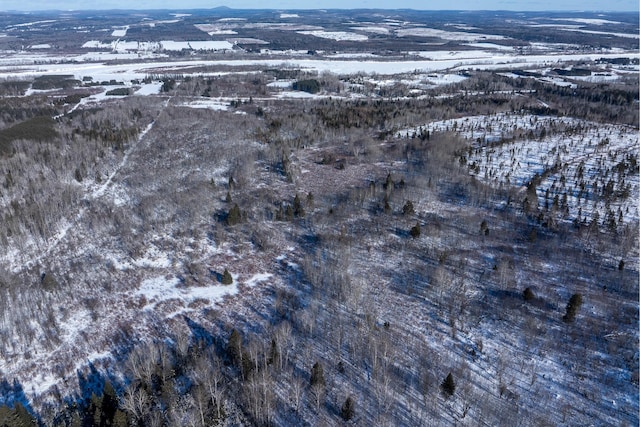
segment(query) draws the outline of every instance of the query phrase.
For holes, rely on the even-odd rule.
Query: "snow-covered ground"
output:
[[[613,21],[605,19],[593,18],[554,18],[551,20],[560,21],[567,21],[580,23],[585,24],[597,25],[612,24],[623,24],[618,21]]]
[[[197,99],[180,104],[180,106],[191,108],[199,108],[215,110],[220,111],[227,111],[229,108],[229,100],[213,99]]]
[[[363,41],[368,40],[368,36],[360,34],[341,31],[333,31],[333,32],[321,30],[312,30],[310,31],[298,31],[298,33],[323,38],[330,39],[338,41]]]
[[[398,136],[411,137],[424,131],[435,132],[457,132],[471,143],[471,148],[465,160],[472,174],[495,186],[512,186],[524,188],[537,175],[543,178],[536,187],[539,207],[545,208],[564,209],[563,217],[568,221],[590,222],[596,217],[605,227],[610,210],[614,214],[616,222],[632,223],[640,220],[637,202],[640,198],[640,174],[635,163],[640,155],[637,130],[627,126],[602,124],[566,117],[522,115],[518,114],[500,114],[488,116],[475,116],[430,123],[422,127],[401,131]],[[603,190],[612,194],[608,199],[602,194]]]
[[[233,35],[238,32],[228,28],[224,25],[218,24],[194,24],[195,27],[211,36],[216,35]]]
[[[278,88],[290,88],[294,82],[294,80],[280,80],[272,82],[271,82],[267,84],[267,87]]]
[[[489,40],[500,40],[507,39],[507,37],[496,35],[489,35],[483,34],[462,32],[448,31],[424,27],[416,27],[412,28],[406,28],[395,30],[398,37],[416,36],[423,37],[429,37],[440,38],[446,40],[450,40],[471,42],[475,42]]]
[[[510,46],[500,45],[495,43],[481,42],[473,42],[469,43],[466,43],[466,45],[477,49],[483,49],[498,50],[502,51],[511,52],[515,50],[514,46]]]
[[[193,50],[229,50],[233,48],[233,44],[227,41],[178,41],[164,40],[157,42],[142,42],[117,40],[110,43],[104,43],[97,41],[87,41],[82,46],[83,48],[104,49],[110,49],[114,52],[124,53],[125,52],[138,53],[153,52],[170,51]],[[225,33],[228,34],[236,34],[234,33]]]
[[[39,20],[41,21],[36,21],[17,24],[11,25],[6,28],[17,28],[34,26],[44,24],[48,24],[57,22],[57,20]]]
[[[389,28],[382,26],[356,26],[352,27],[353,30],[375,34],[380,34],[385,35],[390,33],[390,32]]]
[[[567,28],[564,30],[568,31],[581,32],[581,33],[598,35],[611,36],[626,38],[640,39],[640,34],[635,34],[615,32],[600,31],[588,30],[580,28],[579,29],[571,28]]]
[[[56,63],[43,63],[48,57],[44,54],[19,55],[0,61],[0,79],[28,77],[51,74],[72,74],[80,78],[84,76],[101,76],[98,80],[123,80],[142,79],[148,74],[152,74],[163,68],[170,68],[179,72],[181,67],[186,68],[197,66],[254,66],[298,68],[320,72],[331,72],[337,74],[373,73],[387,75],[391,75],[416,71],[433,72],[451,70],[455,72],[471,69],[498,69],[502,68],[523,69],[541,66],[553,66],[562,62],[620,58],[622,54],[617,53],[524,55],[473,51],[472,52],[426,53],[430,60],[406,60],[392,61],[364,60],[358,57],[352,60],[308,59],[295,58],[285,59],[258,59],[171,61],[159,61],[121,64],[99,63],[61,63],[58,56]],[[195,49],[232,49],[232,43],[225,42],[204,42],[190,46]],[[180,50],[195,42],[162,42],[162,46],[166,49]],[[640,53],[636,52],[622,55],[631,58],[640,58]]]
[[[129,26],[125,26],[121,28],[117,28],[113,30],[111,36],[114,37],[125,37],[127,32],[129,28]]]
[[[610,211],[624,222],[638,221],[639,175],[631,170],[632,156],[638,157],[638,132],[630,127],[601,124],[571,118],[510,114],[465,117],[432,123],[399,132],[398,136],[407,138],[426,130],[433,132],[456,131],[469,141],[470,148],[465,157],[466,164],[477,178],[498,187],[524,188],[537,175],[542,176],[536,187],[539,207],[565,211],[563,219],[590,222],[597,216],[604,226]],[[152,75],[181,72],[197,67],[234,66],[239,67],[300,68],[304,70],[352,75],[360,83],[382,88],[404,83],[410,88],[426,88],[460,82],[467,78],[460,71],[471,69],[520,68],[546,66],[549,70],[560,61],[640,56],[637,52],[621,52],[532,55],[517,54],[512,48],[484,41],[499,38],[480,34],[436,30],[419,27],[406,30],[403,35],[456,38],[474,47],[469,51],[410,52],[425,60],[384,61],[372,53],[337,53],[326,59],[235,59],[220,61],[157,61],[135,60],[149,51],[193,49],[231,49],[236,40],[197,42],[160,42],[156,44],[121,41],[111,43],[87,42],[86,49],[108,49],[117,53],[95,52],[64,58],[20,52],[0,59],[0,79],[25,78],[41,75],[72,74],[77,78],[92,77],[94,81],[123,80],[125,87],[136,88],[135,96],[152,96],[160,93],[162,82],[131,83]],[[271,282],[273,276],[264,265],[247,272],[234,273],[234,283],[228,287],[218,284],[210,272],[206,281],[186,284],[181,274],[186,258],[209,261],[214,257],[232,257],[226,246],[214,244],[212,239],[200,237],[189,240],[188,248],[176,249],[181,240],[170,236],[152,236],[138,253],[130,254],[92,242],[90,234],[78,231],[81,218],[88,211],[83,208],[74,219],[65,222],[44,247],[27,247],[42,255],[27,262],[29,268],[35,268],[45,256],[58,255],[83,257],[95,252],[113,269],[114,276],[128,277],[130,287],[111,301],[118,310],[140,316],[157,315],[164,320],[194,312],[201,306],[214,306],[225,297]],[[69,360],[68,372],[79,372],[89,362],[111,358],[111,354],[82,347],[83,334],[91,334],[91,310],[81,307],[61,320],[61,346],[49,355],[39,344],[31,348],[30,361],[16,357],[0,361],[2,373],[20,379],[24,388],[35,396],[60,383],[61,379],[57,374],[42,373],[35,364]],[[137,167],[128,163],[139,148],[156,141],[150,136],[155,127],[152,122],[127,149],[120,164],[99,184],[87,178],[82,185],[89,201],[110,201],[116,209],[137,202],[131,194],[130,183],[117,179],[122,169]],[[234,98],[171,99],[172,107],[205,109],[226,115]],[[288,90],[294,80],[279,80],[266,85],[277,90],[261,99],[288,98],[320,98],[326,95]],[[305,29],[301,26],[288,25],[288,29],[337,40],[367,40],[366,36],[356,33]],[[566,375],[566,368],[557,360],[539,355],[533,363],[539,372],[558,378]],[[504,337],[494,339],[486,336],[484,353],[488,355],[508,354],[518,358],[518,348],[505,347]],[[211,35],[237,33],[227,25],[244,21],[230,18],[195,26]],[[108,101],[106,85],[66,110],[59,118],[87,105]],[[389,20],[388,24],[356,27],[352,30],[373,34],[387,34],[402,23]],[[477,378],[494,377],[498,374],[490,363],[470,366]],[[620,79],[621,68],[610,73],[570,79],[599,82]],[[1,258],[18,271],[19,248],[9,248]],[[544,76],[540,80],[559,85],[576,85],[560,77]],[[613,200],[607,201],[599,194],[612,182]],[[434,202],[428,209],[424,200],[419,209],[444,210],[443,204]],[[76,247],[64,247],[68,234],[81,243]],[[574,20],[579,23],[601,25],[611,22],[604,20]],[[125,64],[104,63],[112,59],[134,60]],[[556,273],[551,264],[544,266],[549,277]],[[126,29],[114,30],[113,36],[125,37]],[[493,378],[483,383],[487,390],[496,385]],[[433,331],[433,323],[426,322],[418,327]],[[564,387],[550,388],[559,399]],[[218,272],[226,266],[221,262],[210,266]],[[307,171],[319,166],[312,163],[301,175],[316,175]],[[282,52],[276,54],[301,55],[306,51]],[[223,173],[208,171],[220,182]],[[461,332],[460,342],[474,343]],[[623,72],[637,75],[637,65]],[[281,14],[280,19],[297,18],[292,14]],[[454,27],[463,30],[476,30],[461,24]],[[282,28],[281,24],[273,23],[264,28]],[[17,354],[21,353],[9,343],[6,347]],[[516,385],[525,388],[527,384],[519,378]],[[107,318],[117,327],[117,316]],[[29,88],[27,95],[40,93]],[[626,406],[636,407],[637,403],[627,402]],[[546,386],[553,382],[539,379]],[[236,259],[238,266],[247,262]],[[424,312],[421,305],[415,312]],[[627,192],[624,198],[616,195]]]
[[[161,82],[151,82],[153,83],[144,84],[133,94],[138,95],[144,96],[156,94],[160,93],[163,83]]]
[[[193,50],[229,50],[233,48],[233,45],[227,41],[183,41],[185,42],[177,41],[171,41],[165,40],[160,42],[160,49],[170,51]]]

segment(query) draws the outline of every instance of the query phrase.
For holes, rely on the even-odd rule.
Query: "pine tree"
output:
[[[231,226],[238,224],[241,220],[241,213],[238,205],[234,203],[234,205],[230,210],[227,216],[227,223],[230,227]]]
[[[388,196],[385,194],[384,200],[384,204],[383,209],[385,213],[386,214],[390,214],[392,210],[390,205],[389,202]]]
[[[294,217],[294,213],[293,209],[291,205],[287,204],[284,215],[286,220],[288,221],[292,221]]]
[[[529,287],[528,287],[524,290],[523,295],[523,297],[525,301],[531,301],[535,299],[535,296],[531,288]]]
[[[102,398],[100,404],[100,410],[101,414],[100,423],[102,425],[112,425],[116,412],[118,408],[118,400],[116,392],[112,385],[110,381],[107,380],[104,385]]]
[[[228,357],[236,366],[240,365],[242,358],[242,339],[239,333],[236,329],[233,329],[230,334],[226,348],[226,352]]]
[[[442,388],[443,393],[449,397],[453,395],[455,391],[455,383],[452,375],[450,371],[449,373],[441,385],[441,390]]]
[[[221,283],[225,285],[229,285],[233,283],[233,278],[232,276],[226,268],[225,269],[221,278]]]
[[[489,228],[487,223],[485,219],[481,222],[480,229],[480,234],[483,235],[488,235],[489,233]]]
[[[389,189],[389,190],[393,189],[394,185],[394,182],[392,178],[390,173],[388,173],[385,183],[384,182],[383,187],[385,190]]]
[[[410,229],[410,233],[411,237],[416,238],[417,238],[420,236],[421,232],[420,224],[417,222],[415,226],[414,226]]]
[[[566,313],[563,317],[564,322],[574,322],[578,310],[582,304],[582,296],[576,293],[572,295],[566,307]]]
[[[20,402],[16,402],[13,409],[9,408],[6,404],[0,406],[0,426],[15,427],[35,426],[37,425],[36,421]]]
[[[301,200],[298,194],[296,194],[296,195],[293,202],[293,213],[295,217],[304,217],[305,215],[305,211]]]
[[[118,408],[115,413],[112,426],[115,427],[126,427],[130,425],[131,424],[129,419],[128,418],[126,413],[119,409]]]
[[[354,417],[355,413],[355,402],[354,400],[351,396],[347,397],[347,398],[342,406],[341,411],[341,416],[345,421],[349,421],[350,420]]]
[[[324,375],[323,368],[319,361],[317,362],[313,365],[311,374],[310,383],[311,386],[318,385],[324,386],[325,384],[325,380]]]
[[[412,215],[415,213],[413,204],[410,200],[408,201],[407,201],[403,207],[402,212],[405,215]]]
[[[271,345],[270,347],[269,354],[267,362],[268,365],[279,365],[280,358],[280,354],[278,350],[277,342],[276,341],[274,337],[271,341]]]

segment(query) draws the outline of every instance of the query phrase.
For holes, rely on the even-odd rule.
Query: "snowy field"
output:
[[[396,35],[400,37],[414,36],[440,38],[444,40],[450,40],[470,42],[475,42],[489,40],[503,40],[507,38],[499,35],[489,35],[473,33],[448,31],[424,27],[416,27],[396,30]]]
[[[368,40],[367,36],[360,34],[340,31],[336,32],[331,32],[319,30],[312,31],[299,31],[298,33],[306,35],[311,35],[317,37],[335,40],[338,41],[363,41]]]
[[[523,55],[473,51],[440,53],[425,52],[420,54],[430,58],[423,60],[404,60],[390,61],[368,60],[356,57],[351,60],[341,59],[332,60],[291,58],[287,59],[248,59],[225,60],[161,61],[119,64],[82,61],[83,57],[74,56],[67,58],[68,62],[59,57],[53,62],[54,56],[49,57],[45,54],[23,54],[0,61],[0,79],[28,78],[41,75],[54,74],[72,74],[78,78],[86,76],[99,77],[100,80],[121,79],[130,80],[143,78],[148,74],[153,74],[164,68],[170,69],[180,72],[180,67],[187,68],[198,66],[235,66],[240,67],[253,66],[295,68],[319,72],[331,72],[335,74],[352,74],[363,73],[389,75],[413,72],[461,71],[474,69],[533,68],[543,66],[551,67],[569,61],[597,60],[603,58],[619,58],[621,53],[595,54],[567,54]],[[172,42],[166,41],[160,43],[165,50],[198,49],[230,49],[233,45],[228,42]],[[640,58],[640,54],[636,53],[623,55],[633,58]],[[147,45],[142,45],[141,49],[146,49]],[[100,60],[97,54],[94,59]]]
[[[157,42],[147,42],[125,41],[117,40],[110,43],[105,43],[93,40],[84,43],[81,47],[89,49],[109,49],[115,53],[156,53],[164,51],[199,50],[229,50],[233,48],[233,44],[227,41],[180,41],[164,40]],[[229,35],[234,33],[225,33]]]

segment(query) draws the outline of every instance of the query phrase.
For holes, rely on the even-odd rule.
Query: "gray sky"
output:
[[[90,2],[82,0],[3,0],[0,3],[0,10],[20,10],[29,11],[51,9],[67,10],[90,9],[169,9],[212,8],[220,6],[228,6],[234,8],[298,9],[343,8],[375,8],[386,9],[407,8],[423,10],[504,10],[535,11],[557,10],[566,11],[638,11],[640,7],[640,0],[450,0],[351,0],[347,2],[343,0],[273,0],[269,2],[258,0],[141,0],[134,1],[122,0],[103,0],[99,2]]]

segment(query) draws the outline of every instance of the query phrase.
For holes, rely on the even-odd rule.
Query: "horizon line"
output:
[[[333,7],[329,8],[261,8],[217,6],[218,7],[206,8],[193,7],[183,8],[106,8],[54,9],[35,9],[31,10],[9,9],[4,10],[0,9],[1,13],[26,13],[49,12],[90,12],[94,11],[99,12],[152,11],[213,11],[217,10],[240,11],[351,11],[405,11],[428,12],[501,12],[524,13],[639,13],[640,9],[627,10],[585,9],[555,9],[533,10],[501,9],[427,9],[405,8],[368,8],[364,7],[348,8]]]

